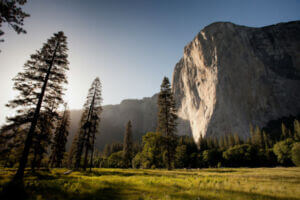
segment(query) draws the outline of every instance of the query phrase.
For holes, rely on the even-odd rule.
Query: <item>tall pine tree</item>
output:
[[[129,168],[131,165],[133,153],[133,149],[132,134],[132,128],[131,121],[128,121],[127,126],[126,124],[126,129],[124,138],[123,149],[123,155],[124,163],[125,167]]]
[[[87,99],[84,105],[84,110],[81,118],[80,127],[77,144],[76,155],[75,167],[78,168],[80,167],[81,159],[84,150],[85,150],[84,155],[84,163],[83,168],[85,171],[88,163],[88,154],[91,149],[91,157],[93,157],[95,134],[97,133],[100,120],[100,116],[102,109],[101,105],[102,101],[101,90],[102,89],[100,79],[97,77],[93,82],[91,87],[89,90],[88,94]]]
[[[176,139],[175,135],[176,127],[177,123],[176,122],[177,117],[175,101],[171,90],[171,86],[168,78],[164,77],[158,97],[158,120],[157,131],[161,133],[165,138],[165,146],[166,150],[165,155],[167,168],[170,169],[173,167],[173,164],[176,145]]]
[[[67,106],[65,103],[65,109],[61,118],[59,121],[54,134],[54,140],[52,144],[51,149],[50,163],[51,167],[60,167],[62,166],[62,162],[66,149],[67,137],[69,133],[70,119],[70,113],[68,109],[67,111]]]
[[[28,157],[35,133],[38,132],[36,128],[40,118],[40,113],[50,113],[50,111],[56,110],[63,101],[62,97],[64,89],[63,84],[67,83],[66,70],[68,70],[67,47],[66,37],[63,32],[58,32],[45,43],[41,49],[31,56],[30,60],[25,63],[23,72],[21,72],[13,79],[14,83],[14,88],[19,92],[18,96],[7,104],[8,108],[16,109],[16,115],[7,119],[8,124],[3,128],[6,129],[28,124],[28,131],[25,139],[23,152],[21,157],[19,166],[16,174],[13,180],[22,180],[24,175],[24,170],[27,163]]]

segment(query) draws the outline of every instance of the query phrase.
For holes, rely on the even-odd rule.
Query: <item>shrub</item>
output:
[[[132,163],[132,167],[137,169],[142,167],[142,162],[141,153],[137,153],[135,157],[133,158]]]
[[[273,150],[276,156],[279,163],[285,166],[289,166],[293,165],[291,158],[291,151],[293,144],[294,141],[290,138],[287,139],[283,141],[278,142],[274,145]]]
[[[185,145],[180,145],[176,147],[175,160],[175,164],[176,168],[182,168],[186,167],[186,166],[188,163],[188,158],[189,160],[188,156],[189,156],[187,153],[187,146]]]
[[[237,145],[233,147],[230,148],[224,152],[223,153],[223,158],[225,159],[225,163],[226,165],[231,167],[248,166],[253,166],[253,161],[256,156],[256,152],[254,147],[248,144],[245,144],[241,145]]]
[[[293,163],[297,166],[300,166],[300,143],[298,142],[299,143],[294,143],[294,144],[291,151],[291,155]]]
[[[108,158],[108,167],[113,168],[122,168],[124,167],[123,156],[123,151],[119,151],[119,152],[112,153]]]
[[[222,153],[216,149],[211,149],[209,150],[205,150],[203,153],[203,161],[204,161],[206,166],[211,167],[216,167],[219,161],[220,163],[222,159]]]

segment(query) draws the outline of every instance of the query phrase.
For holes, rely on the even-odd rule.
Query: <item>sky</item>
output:
[[[83,106],[87,92],[94,78],[98,76],[103,84],[103,104],[119,104],[123,99],[148,97],[158,92],[163,77],[167,76],[171,81],[173,69],[175,65],[183,55],[183,49],[196,35],[202,29],[213,22],[222,21],[232,22],[236,24],[254,27],[259,27],[287,21],[300,20],[300,0],[251,0],[247,1],[237,0],[168,0],[50,0],[29,0],[23,9],[32,16],[25,19],[24,26],[28,33],[18,35],[5,24],[3,26],[5,43],[0,43],[0,102],[0,125],[5,122],[5,117],[12,114],[12,111],[5,107],[6,103],[18,93],[12,90],[13,85],[12,78],[22,70],[24,64],[31,54],[42,47],[43,43],[56,32],[64,31],[68,39],[70,69],[68,73],[68,83],[65,98],[71,109],[79,109]]]

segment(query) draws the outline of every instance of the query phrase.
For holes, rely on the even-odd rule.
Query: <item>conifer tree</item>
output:
[[[232,147],[235,145],[235,141],[234,137],[232,133],[231,133],[227,135],[227,138],[228,144],[231,148]]]
[[[296,141],[300,141],[300,122],[297,120],[295,120],[294,123],[294,138]]]
[[[22,33],[26,33],[26,31],[22,28],[24,20],[27,17],[29,17],[29,14],[25,13],[22,9],[21,6],[22,6],[28,1],[26,0],[0,0],[0,28],[2,27],[3,23],[7,23],[13,30],[19,34]],[[3,30],[0,29],[0,37],[5,34],[4,33]],[[5,40],[1,39],[0,38],[0,42],[2,42]]]
[[[94,149],[94,145],[95,135],[98,130],[99,120],[100,122],[100,116],[102,109],[101,105],[102,101],[101,92],[101,83],[99,78],[96,78],[93,82],[91,87],[89,90],[88,94],[87,99],[84,105],[84,110],[82,114],[79,134],[78,137],[76,153],[76,160],[75,167],[78,168],[80,167],[81,157],[83,150],[85,150],[84,155],[84,163],[83,168],[85,171],[88,163],[88,154],[91,149],[91,156],[93,153]]]
[[[263,131],[262,135],[263,133],[263,136],[264,148],[267,149],[270,147],[271,147],[270,141],[265,131]]]
[[[31,168],[34,172],[36,167],[40,168],[41,161],[44,157],[45,154],[47,154],[48,148],[51,142],[52,132],[54,128],[54,123],[56,120],[56,115],[49,111],[46,112],[44,111],[40,113],[40,114],[35,133],[34,133],[32,145],[32,151],[33,157],[31,161]]]
[[[123,150],[123,154],[124,164],[127,168],[131,166],[132,158],[133,154],[133,150],[132,133],[132,128],[131,121],[128,121],[127,126],[126,124],[126,129],[124,139]]]
[[[264,146],[263,136],[262,132],[258,126],[256,126],[254,133],[254,145],[256,145],[261,148],[265,147]]]
[[[171,86],[168,78],[164,77],[158,97],[158,120],[157,131],[161,133],[166,139],[165,143],[166,151],[166,164],[168,169],[172,169],[172,163],[174,160],[175,148],[175,142],[176,142],[175,138],[176,124],[177,126],[176,120],[177,118],[175,101],[171,90]]]
[[[236,145],[240,145],[242,143],[240,138],[238,134],[236,134],[238,133],[234,134],[234,144]]]
[[[22,180],[30,151],[35,133],[37,132],[36,127],[39,121],[40,113],[50,113],[49,110],[55,110],[63,101],[62,97],[64,89],[63,84],[67,83],[66,70],[68,70],[67,47],[66,37],[63,32],[58,32],[45,43],[41,49],[31,56],[30,60],[27,61],[24,66],[24,72],[21,72],[13,79],[14,83],[14,89],[18,91],[19,95],[14,100],[10,101],[7,105],[9,108],[16,109],[16,115],[7,119],[8,124],[3,129],[7,130],[11,128],[27,124],[29,129],[25,139],[23,152],[21,157],[19,166],[16,174],[13,180]]]
[[[62,165],[62,161],[64,157],[64,154],[66,150],[67,137],[69,133],[70,119],[70,113],[68,109],[67,111],[67,104],[65,104],[65,109],[62,116],[57,125],[54,135],[54,140],[52,144],[51,149],[50,163],[51,167],[61,167]]]
[[[287,138],[288,136],[288,131],[284,123],[282,123],[281,126],[281,140],[283,140]]]

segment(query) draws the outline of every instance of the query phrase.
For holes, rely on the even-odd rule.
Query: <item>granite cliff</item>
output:
[[[200,136],[218,136],[228,133],[237,133],[244,138],[249,137],[249,125],[265,126],[268,121],[291,115],[295,116],[300,113],[300,21],[294,22],[284,23],[258,28],[252,28],[224,22],[214,23],[204,28],[184,49],[184,54],[181,60],[176,64],[173,76],[173,88],[178,106],[179,117],[189,123],[181,123],[179,132],[185,131],[189,125],[196,142]]]

